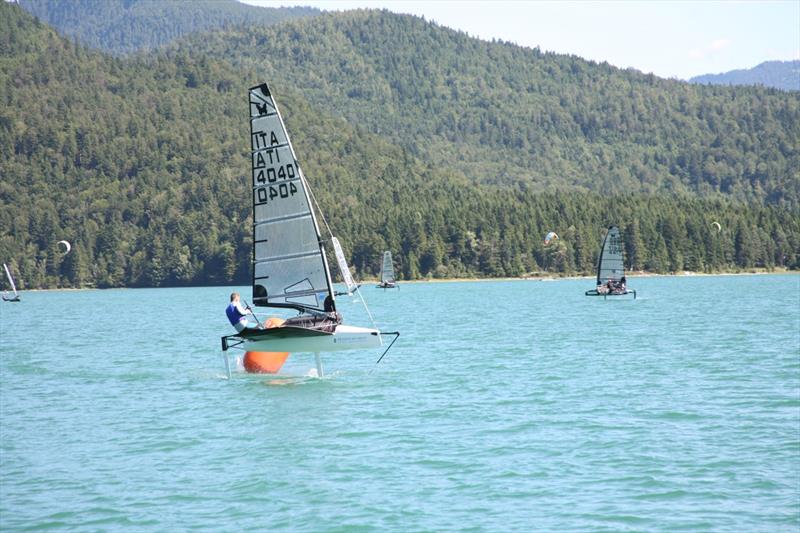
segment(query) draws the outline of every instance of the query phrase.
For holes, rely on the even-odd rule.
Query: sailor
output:
[[[335,311],[333,298],[331,294],[330,294],[325,298],[324,303],[324,311],[327,313],[333,312]]]
[[[237,331],[237,332],[241,332],[248,327],[249,327],[247,315],[253,312],[242,307],[239,293],[233,292],[230,297],[230,303],[226,309],[226,314],[230,322]]]

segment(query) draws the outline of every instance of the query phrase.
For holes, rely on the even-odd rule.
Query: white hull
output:
[[[636,294],[636,290],[632,289],[627,289],[623,292],[613,292],[601,293],[596,290],[590,290],[585,292],[585,296],[597,296],[612,297],[623,296],[633,294],[635,300],[637,296]]]
[[[302,352],[329,352],[358,349],[367,349],[382,346],[382,341],[379,331],[374,329],[345,325],[337,325],[335,333],[314,336],[280,337],[266,338],[257,340],[249,339],[245,340],[242,348],[248,351],[281,352],[289,352],[293,353]]]

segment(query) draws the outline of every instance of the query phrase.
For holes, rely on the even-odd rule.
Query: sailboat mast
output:
[[[608,231],[604,237],[599,256],[597,266],[597,286],[604,282],[601,281],[601,273],[603,262],[604,254],[608,238],[610,231]]]
[[[9,282],[13,291],[15,296],[18,294],[15,285],[13,278],[6,264],[4,263],[3,265]]]

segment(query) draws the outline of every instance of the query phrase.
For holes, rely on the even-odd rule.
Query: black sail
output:
[[[608,231],[604,239],[598,264],[597,279],[597,285],[605,285],[610,280],[617,281],[624,277],[623,254],[623,244],[620,235],[619,229],[615,226],[611,226]]]
[[[336,311],[329,269],[316,218],[312,208],[306,181],[299,166],[281,115],[267,85],[263,84],[249,89],[250,112],[253,202],[253,301],[256,306],[286,307],[313,312]]]

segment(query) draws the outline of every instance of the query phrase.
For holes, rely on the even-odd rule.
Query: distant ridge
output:
[[[750,69],[740,69],[718,74],[707,74],[694,77],[689,80],[691,83],[719,85],[757,85],[790,91],[800,91],[800,59],[791,61],[766,61]]]

